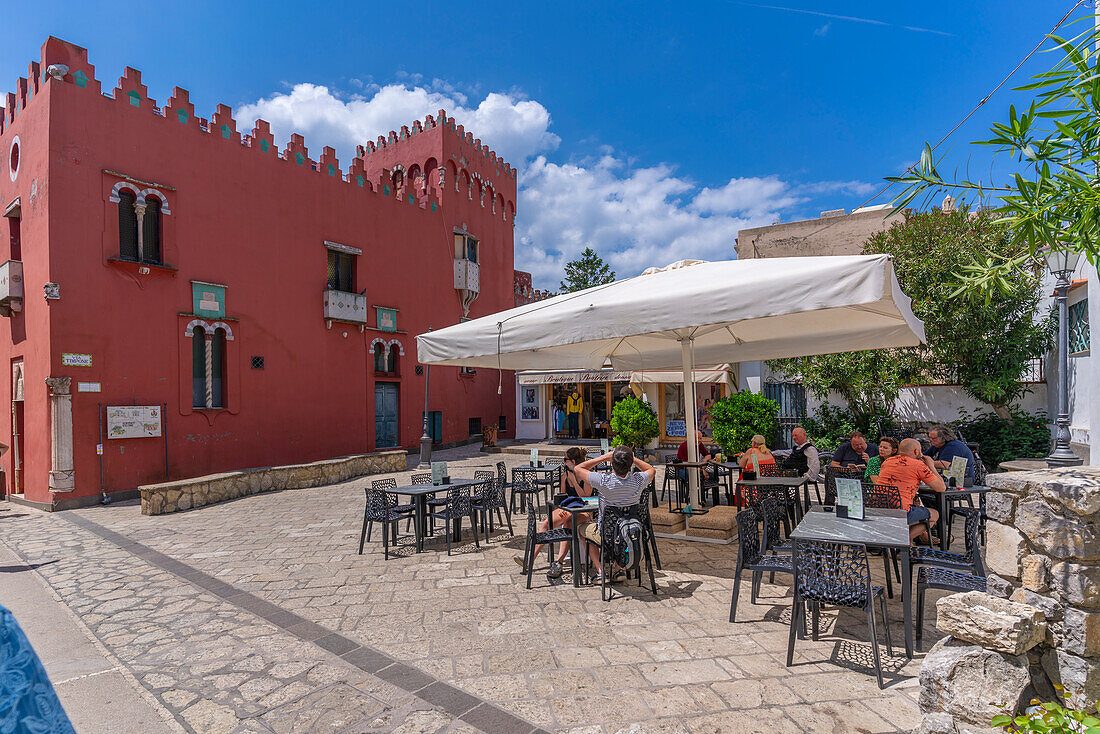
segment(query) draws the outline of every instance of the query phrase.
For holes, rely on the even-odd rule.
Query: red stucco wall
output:
[[[104,483],[110,492],[165,478],[165,442],[161,439],[99,439],[99,404],[166,405],[167,463],[172,479],[230,469],[307,461],[374,449],[374,372],[370,344],[378,336],[401,343],[400,386],[400,444],[415,447],[421,432],[424,378],[415,374],[415,334],[459,322],[460,295],[453,287],[453,227],[462,227],[480,239],[481,293],[469,312],[472,318],[513,306],[513,217],[450,187],[421,189],[418,202],[383,193],[379,180],[392,180],[393,165],[455,160],[449,147],[465,156],[468,167],[496,173],[505,213],[515,202],[515,171],[440,125],[385,147],[386,164],[341,166],[329,148],[319,157],[297,144],[282,158],[274,147],[261,151],[267,124],[237,124],[221,106],[204,132],[182,89],[167,104],[150,100],[137,71],[128,69],[112,99],[102,95],[81,50],[51,38],[43,48],[42,68],[59,61],[71,67],[63,81],[49,80],[0,136],[4,152],[15,134],[21,138],[21,168],[15,184],[0,178],[0,204],[19,196],[24,203],[21,230],[27,296],[23,314],[0,321],[0,343],[26,360],[26,498],[48,503],[49,438],[45,376],[72,376],[76,489],[72,497],[99,493],[98,443],[104,443]],[[191,339],[185,336],[192,311],[192,279],[227,285],[225,321],[234,337],[227,345],[227,409],[191,409]],[[505,414],[510,429],[514,423],[513,376],[506,372],[501,396],[495,370],[460,376],[458,368],[434,368],[431,375],[431,409],[444,411],[443,441],[466,439],[471,415],[492,423]],[[163,269],[118,262],[118,207],[108,199],[122,177],[157,184],[171,213],[163,215]],[[327,263],[326,240],[363,250],[356,260],[356,290],[365,290],[369,305],[398,309],[397,335],[336,321],[327,329],[322,305]],[[92,354],[92,367],[62,367],[61,352]],[[47,303],[41,291],[46,281],[59,282],[61,299]],[[101,382],[102,393],[77,392],[77,382]],[[4,405],[10,402],[10,376],[0,382]],[[73,82],[79,68],[90,78],[85,89]],[[264,370],[250,369],[252,355],[264,356]],[[356,185],[361,171],[369,185]],[[127,92],[141,96],[136,107]],[[188,110],[186,123],[175,113]]]

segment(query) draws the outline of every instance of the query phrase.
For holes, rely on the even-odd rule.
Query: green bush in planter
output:
[[[633,396],[628,396],[614,405],[611,420],[611,427],[615,435],[611,444],[615,446],[625,445],[639,448],[643,448],[651,441],[659,436],[659,423],[657,414],[648,403]]]
[[[763,435],[770,446],[774,441],[777,428],[778,404],[760,394],[745,391],[714,401],[709,412],[714,441],[721,447],[724,453],[731,454],[742,452],[749,447],[752,437],[757,434]]]

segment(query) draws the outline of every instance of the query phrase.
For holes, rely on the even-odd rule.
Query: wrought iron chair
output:
[[[825,492],[823,504],[827,506],[836,504],[837,495],[836,482],[836,478],[846,478],[863,480],[864,474],[864,468],[835,467],[827,466],[825,469]]]
[[[407,505],[405,510],[397,504],[397,496],[385,491],[388,482],[394,480],[377,480],[372,484],[381,486],[374,486],[365,489],[365,508],[359,548],[359,555],[363,553],[365,542],[369,540],[370,532],[375,522],[382,523],[384,559],[388,561],[388,553],[391,531],[396,545],[397,537],[397,526],[400,519],[411,518],[412,507]],[[387,488],[397,487],[395,482]]]
[[[735,620],[742,572],[747,569],[753,573],[750,582],[750,602],[756,604],[762,573],[768,572],[774,576],[776,572],[793,574],[793,561],[791,555],[767,555],[762,548],[767,548],[768,542],[767,524],[765,521],[764,542],[762,546],[759,524],[764,517],[761,509],[749,506],[737,512],[736,520],[738,525],[738,551],[729,620],[732,624]],[[774,504],[768,500],[767,504]]]
[[[480,547],[476,517],[471,499],[470,486],[463,487],[452,487],[447,490],[446,505],[441,509],[430,513],[430,516],[444,521],[447,545],[447,555],[451,556],[452,534],[452,528],[457,534],[461,534],[461,522],[464,517],[470,518],[476,548]]]
[[[664,473],[660,499],[661,503],[665,502],[667,493],[674,491],[678,499],[682,499],[683,495],[681,487],[681,481],[678,473],[679,465],[683,463],[677,459],[670,459],[664,463]]]
[[[654,596],[658,595],[650,549],[650,526],[646,523],[640,504],[627,507],[604,506],[600,530],[601,541],[598,546],[601,550],[601,565],[603,569],[601,576],[601,599],[609,602],[613,597],[611,578],[614,572],[614,560],[602,551],[613,547],[614,537],[621,520],[633,518],[640,522],[643,536],[640,543]],[[640,561],[636,567],[639,588],[642,584],[641,566]],[[583,540],[587,546],[598,545],[585,536]]]
[[[494,513],[501,527],[507,522],[510,537],[514,536],[510,513],[505,496],[505,489],[498,474],[492,471],[475,471],[474,478],[484,480],[483,484],[474,490],[472,505],[475,512],[481,519],[483,532],[488,540],[494,529]]]
[[[544,532],[538,532],[538,513],[532,510],[528,513],[527,526],[527,533],[523,558],[525,571],[527,576],[526,588],[531,589],[535,558],[534,550],[537,545],[544,544],[547,550],[548,563],[553,562],[553,547],[556,542],[571,542],[572,536],[572,530],[568,527],[550,527]],[[552,517],[552,509],[548,502],[546,508],[548,517]]]
[[[758,510],[770,527],[771,544],[778,546],[784,537],[789,537],[792,525],[788,508],[788,495],[785,488],[781,487],[755,486],[744,486],[742,498],[743,504]],[[766,511],[764,505],[770,500],[772,509],[770,513]],[[779,533],[782,525],[782,534]]]
[[[643,492],[640,502],[640,508],[642,516],[642,521],[645,526],[649,541],[651,545],[651,550],[656,568],[662,570],[656,539],[652,525],[649,503],[651,499],[656,507],[656,498],[655,477],[647,486]]]
[[[432,474],[429,472],[424,472],[420,473],[413,473],[410,480],[412,484],[430,484],[432,481]]]
[[[415,505],[411,503],[401,504],[397,504],[398,500],[396,495],[394,495],[394,509],[399,512],[403,513],[408,513],[408,520],[406,524],[406,533],[410,532],[413,521],[413,514],[415,511]],[[379,489],[395,489],[397,486],[396,478],[390,477],[372,481],[372,488]],[[369,541],[369,529],[367,538]]]
[[[916,588],[917,607],[916,612],[916,631],[915,635],[916,649],[920,650],[923,635],[924,609],[925,593],[927,589],[938,589],[956,592],[978,591],[987,592],[987,581],[985,576],[972,574],[952,569],[934,566],[923,566],[918,569]]]
[[[535,501],[535,496],[543,493],[543,488],[536,483],[536,472],[527,467],[516,467],[513,471],[513,479],[510,490],[510,504],[512,513],[516,513],[516,496],[520,496],[520,512],[525,510],[538,514],[540,505]]]
[[[892,509],[899,510],[903,509],[903,505],[899,487],[892,485],[876,484],[865,480],[862,484],[862,491],[864,507],[874,509]],[[887,597],[893,598],[891,567],[891,562],[893,567],[893,574],[900,583],[901,579],[900,570],[896,550],[870,549],[870,553],[883,555],[886,583]]]
[[[948,511],[947,524],[947,544],[950,548],[953,531],[953,522],[956,515],[966,516],[968,511],[972,509],[978,509],[980,518],[979,533],[982,545],[985,545],[986,518],[986,498],[984,493],[978,495],[978,507],[974,508],[973,495],[967,495],[948,499],[947,507]],[[987,471],[982,461],[975,450],[975,467],[974,484],[981,486],[985,484]],[[965,501],[966,507],[961,506]]]
[[[812,606],[812,638],[816,641],[818,637],[819,608],[821,604],[863,609],[867,614],[873,657],[879,688],[883,688],[881,661],[879,653],[875,617],[875,600],[878,600],[883,623],[888,655],[893,655],[888,619],[886,613],[886,599],[883,586],[872,586],[866,545],[815,541],[796,541],[794,548],[794,597],[789,635],[786,665],[792,666],[798,621],[807,603]]]

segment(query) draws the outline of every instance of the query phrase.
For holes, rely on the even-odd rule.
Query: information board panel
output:
[[[155,437],[161,436],[161,406],[107,406],[107,435],[109,439],[121,439]]]

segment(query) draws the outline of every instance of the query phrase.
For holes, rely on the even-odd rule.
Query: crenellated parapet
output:
[[[288,167],[308,172],[341,184],[363,189],[367,193],[378,194],[431,211],[439,210],[439,196],[435,185],[422,187],[414,192],[393,190],[390,167],[376,177],[359,155],[346,171],[342,170],[334,148],[325,146],[319,160],[312,159],[302,135],[294,132],[282,152],[278,148],[268,122],[261,119],[256,120],[250,134],[241,134],[230,106],[219,104],[209,120],[196,115],[188,90],[176,86],[163,109],[150,95],[139,70],[127,66],[110,94],[101,94],[101,86],[84,48],[51,36],[42,46],[41,60],[29,64],[28,76],[17,79],[15,91],[4,95],[0,119],[0,134],[4,133],[47,84],[65,84],[84,91],[99,103],[123,105],[130,114],[146,114],[153,121],[178,127],[179,133],[208,136],[211,145],[225,144],[232,145],[284,162]],[[418,123],[379,139],[380,145],[393,145],[423,132],[424,127]]]

